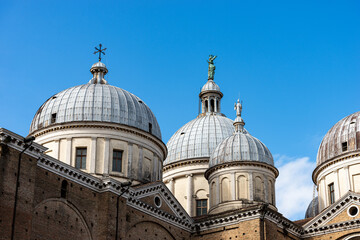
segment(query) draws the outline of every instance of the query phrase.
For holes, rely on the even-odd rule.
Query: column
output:
[[[97,143],[97,139],[98,138],[94,137],[92,138],[91,139],[91,155],[89,160],[90,160],[89,174],[90,173],[95,173],[96,161],[96,151],[97,146],[96,141]]]
[[[346,190],[346,191],[350,191],[351,189],[351,184],[349,171],[349,167],[347,166],[346,166],[343,168],[345,173]]]
[[[174,194],[174,180],[172,177],[169,181],[169,188],[172,194]]]
[[[220,202],[220,197],[221,193],[220,192],[220,188],[219,177],[216,177],[216,182],[215,180],[216,184],[216,192],[215,190],[216,196],[215,205],[219,204]]]
[[[53,157],[59,160],[60,160],[59,151],[60,153],[60,140],[55,140],[54,142],[55,144],[54,153]]]
[[[152,170],[151,181],[155,181],[160,180],[162,179],[157,178],[157,174],[158,164],[156,157],[155,153],[154,155],[153,153],[152,160]]]
[[[338,170],[334,170],[333,172],[334,178],[334,187],[335,201],[339,199],[340,195],[339,189],[338,174]]]
[[[232,200],[236,200],[236,177],[235,173],[232,173],[231,187],[232,191]]]
[[[132,158],[133,154],[133,144],[129,143],[128,146],[128,154],[127,165],[128,163],[127,168],[127,176],[131,178],[133,177],[132,174],[132,168],[133,156]],[[124,160],[126,161],[125,158]]]
[[[269,182],[266,175],[263,175],[264,189],[264,196],[265,202],[271,202],[271,200],[269,200]]]
[[[187,180],[187,211],[190,216],[193,216],[192,212],[193,194],[193,174],[188,174],[187,176],[186,174]]]
[[[252,195],[254,195],[253,182],[253,174],[251,171],[249,174],[249,185],[248,183],[249,189],[248,188],[249,196],[249,200],[252,201],[254,200],[254,196]]]
[[[217,99],[215,96],[214,101],[214,112],[218,112],[217,107]]]
[[[73,165],[71,161],[72,149],[72,138],[67,138],[66,141],[66,154],[65,163],[70,165],[75,166],[75,162]]]
[[[138,176],[136,176],[140,179],[142,179],[144,177],[143,170],[143,149],[140,145],[139,147],[139,151],[138,164],[138,173],[137,171]]]
[[[328,206],[328,199],[327,194],[328,196],[327,192],[328,190],[326,184],[325,179],[324,177],[321,181],[323,191],[322,192],[323,204],[324,204],[323,206],[324,208]],[[322,210],[321,208],[320,212]]]
[[[109,173],[109,161],[110,155],[109,157],[110,146],[109,142],[110,142],[109,138],[105,138],[104,141],[105,139],[104,148],[104,168],[103,173],[104,175],[108,175]]]
[[[210,112],[210,98],[208,96],[207,100],[208,98],[207,104],[208,102],[208,112]]]

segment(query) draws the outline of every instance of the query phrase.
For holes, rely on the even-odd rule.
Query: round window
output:
[[[359,212],[359,208],[356,206],[352,206],[348,208],[348,215],[352,217],[353,217],[357,216]]]
[[[161,201],[160,197],[156,196],[154,199],[154,201],[155,205],[159,208],[161,205]]]

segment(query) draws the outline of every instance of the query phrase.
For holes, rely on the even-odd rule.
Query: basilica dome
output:
[[[179,129],[170,139],[167,144],[168,152],[168,156],[165,161],[164,165],[187,159],[209,157],[218,144],[224,139],[233,133],[234,129],[232,120],[224,116],[215,114],[210,114],[202,116],[200,115],[195,119],[189,122]]]
[[[30,130],[30,134],[36,131],[54,124],[60,124],[72,122],[104,122],[115,123],[137,128],[150,133],[161,140],[161,133],[159,125],[153,113],[150,109],[140,98],[129,92],[120,88],[106,84],[95,84],[89,83],[82,85],[72,87],[50,97],[39,109],[36,113],[31,124]],[[100,62],[93,65],[91,69],[93,72],[95,68],[102,68],[106,69],[104,64]]]
[[[69,88],[50,97],[37,111],[30,126],[30,135],[34,136],[36,142],[47,148],[46,154],[83,171],[98,177],[111,177],[121,181],[131,181],[135,184],[157,181],[162,178],[162,164],[167,154],[167,149],[161,138],[160,127],[154,115],[150,109],[140,98],[125,90],[108,84],[104,77],[109,72],[103,62],[98,62],[93,64],[90,70],[93,76],[89,82],[85,84]]]
[[[321,143],[318,151],[317,160],[317,166],[329,160],[344,154],[360,149],[360,141],[357,140],[360,133],[360,112],[356,112],[344,118],[335,124],[327,133],[323,139]]]
[[[248,161],[253,161],[265,163],[274,166],[274,163],[272,155],[268,148],[259,140],[249,134],[247,130],[244,129],[244,122],[240,116],[237,116],[234,122],[235,130],[233,134],[222,141],[215,149],[210,158],[209,163],[209,168],[220,164],[233,162]]]

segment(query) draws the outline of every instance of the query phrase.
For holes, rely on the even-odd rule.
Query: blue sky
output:
[[[243,101],[243,115],[248,131],[267,145],[277,161],[277,168],[291,169],[288,164],[302,163],[309,182],[299,183],[307,186],[306,197],[301,204],[305,206],[311,197],[311,173],[321,139],[332,126],[342,118],[358,110],[359,98],[355,90],[359,89],[360,37],[360,1],[157,1],[2,1],[0,11],[1,45],[0,72],[1,91],[0,98],[0,126],[26,136],[32,119],[39,106],[50,96],[67,88],[86,83],[91,77],[89,69],[98,59],[92,54],[94,46],[101,43],[108,48],[103,62],[108,66],[109,72],[107,79],[109,83],[129,91],[141,98],[154,112],[161,127],[164,143],[180,127],[198,115],[198,92],[207,79],[207,58],[209,54],[217,54],[215,80],[224,94],[221,110],[230,118],[236,118],[232,107],[238,97]],[[292,219],[302,218],[304,209],[297,213],[285,213]],[[285,188],[276,198],[285,198],[290,190]],[[279,184],[289,180],[281,177],[280,171]]]

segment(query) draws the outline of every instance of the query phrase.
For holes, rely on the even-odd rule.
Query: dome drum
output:
[[[209,183],[210,201],[210,206],[209,213],[212,214],[245,207],[256,204],[269,203],[272,209],[276,210],[275,203],[275,180],[279,172],[273,167],[266,164],[247,162],[238,162],[233,164],[224,164],[218,167],[220,168],[214,167],[206,172],[206,175]]]

